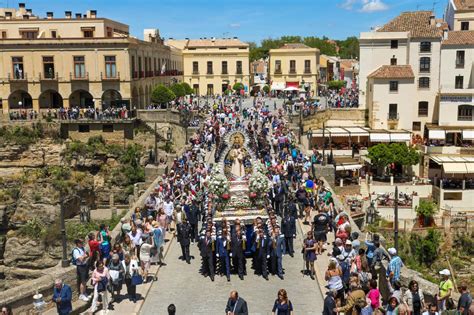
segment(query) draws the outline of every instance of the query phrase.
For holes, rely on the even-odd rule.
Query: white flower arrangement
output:
[[[209,178],[208,185],[208,189],[210,193],[214,195],[219,197],[229,192],[230,186],[228,181],[225,175],[221,173],[219,169],[216,166],[212,171]]]
[[[263,172],[259,171],[256,166],[253,174],[250,176],[249,181],[249,191],[258,195],[261,195],[266,193],[270,190],[271,186],[271,184],[267,177],[265,176]]]

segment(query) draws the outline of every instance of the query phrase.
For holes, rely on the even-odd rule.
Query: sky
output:
[[[28,0],[24,0],[27,8],[33,9],[33,14],[44,17],[47,11],[53,11],[55,17],[64,17],[64,11],[80,12],[84,14],[89,9],[97,9],[99,17],[106,17],[129,25],[131,34],[136,37],[143,38],[143,28],[158,28],[162,37],[176,39],[210,37],[237,37],[244,41],[253,41],[257,43],[266,38],[275,38],[285,35],[314,36],[326,36],[333,39],[343,39],[349,36],[359,36],[359,32],[370,31],[371,27],[381,26],[403,11],[430,10],[435,9],[437,17],[441,18],[448,0],[241,0],[237,1],[227,0],[113,0]],[[10,0],[0,0],[0,6],[16,7],[19,2]]]

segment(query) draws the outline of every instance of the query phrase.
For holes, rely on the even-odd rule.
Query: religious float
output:
[[[250,149],[248,136],[241,131],[230,131],[223,139],[227,145],[225,150],[221,153],[219,161],[212,169],[209,179],[208,188],[211,195],[211,206],[215,206],[214,221],[221,221],[224,217],[232,224],[238,217],[242,223],[248,225],[252,224],[255,218],[260,217],[264,219],[268,217],[265,205],[267,201],[265,196],[271,187],[271,183],[266,175],[267,170],[257,158],[254,152]]]

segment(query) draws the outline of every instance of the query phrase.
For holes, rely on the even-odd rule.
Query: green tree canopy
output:
[[[237,93],[241,92],[239,91],[244,89],[244,85],[240,82],[238,82],[233,85],[233,90],[237,92]]]
[[[265,85],[262,90],[264,91],[262,92],[269,93],[270,92],[270,88],[269,85]]]
[[[170,90],[174,93],[177,98],[182,97],[184,97],[186,94],[185,88],[180,83],[176,83],[172,85],[171,84]]]
[[[431,202],[433,201],[420,200],[419,204],[416,208],[416,213],[419,215],[421,215],[427,218],[432,218],[434,215],[438,210],[435,203]]]
[[[345,86],[346,82],[342,80],[333,80],[328,82],[328,88],[330,89],[334,89],[339,90],[343,87]]]
[[[176,99],[176,95],[170,89],[163,85],[157,85],[152,92],[151,99],[152,102],[158,104],[166,104]]]
[[[194,93],[194,91],[188,83],[184,82],[182,83],[181,84],[183,88],[184,88],[185,92],[186,95],[190,95]]]
[[[370,147],[368,150],[368,156],[371,160],[373,164],[382,167],[384,167],[392,163],[406,166],[415,165],[419,163],[420,159],[420,155],[415,148],[409,147],[404,143],[394,143],[388,144],[383,143]]]

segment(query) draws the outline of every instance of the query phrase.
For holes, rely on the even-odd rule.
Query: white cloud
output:
[[[389,9],[389,7],[385,2],[384,4],[384,0],[344,0],[339,6],[344,9],[346,10],[350,10],[357,9],[357,11],[362,12],[371,13],[369,12],[383,11]]]
[[[232,23],[228,25],[232,28],[240,28],[241,24],[240,26],[240,23]]]
[[[370,12],[383,11],[388,9],[389,8],[387,4],[386,4],[381,0],[363,0],[363,4],[361,9],[359,10],[362,12]]]

